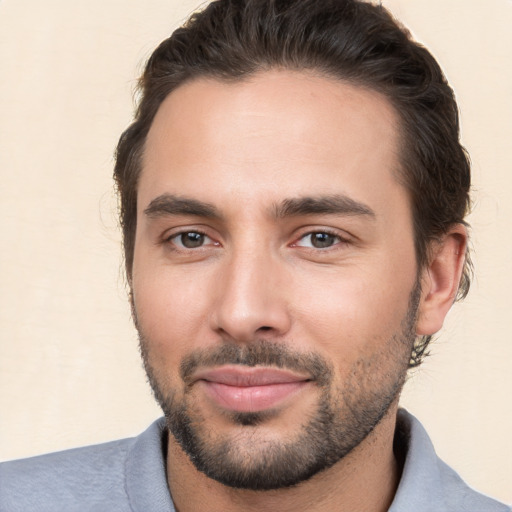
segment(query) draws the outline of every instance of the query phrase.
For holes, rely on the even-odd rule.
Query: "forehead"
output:
[[[391,104],[379,93],[338,80],[301,72],[280,70],[261,72],[242,81],[228,83],[212,79],[199,79],[183,85],[168,96],[159,109],[147,138],[139,190],[139,199],[141,209],[160,193],[184,195],[211,202],[212,198],[222,202],[225,209],[237,207],[236,198],[243,198],[240,208],[245,208],[253,201],[279,201],[281,197],[343,193],[357,200],[377,202],[394,201],[393,196],[406,194],[395,179],[398,165],[398,118]]]

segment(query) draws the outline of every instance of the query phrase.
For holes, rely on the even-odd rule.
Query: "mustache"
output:
[[[196,350],[184,357],[180,365],[180,376],[185,383],[190,382],[194,373],[201,367],[213,367],[225,365],[238,365],[251,367],[260,366],[269,366],[308,374],[319,386],[325,386],[330,382],[333,372],[331,365],[319,354],[311,352],[302,353],[292,350],[283,343],[270,342],[266,340],[258,340],[242,345],[227,342],[219,346]]]

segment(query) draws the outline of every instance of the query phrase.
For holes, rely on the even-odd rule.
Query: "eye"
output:
[[[192,249],[199,248],[205,245],[214,244],[213,240],[209,237],[203,233],[195,231],[188,231],[186,232],[178,233],[168,238],[168,242],[170,242],[176,246],[180,249]]]
[[[340,236],[327,232],[317,231],[319,232],[315,232],[309,233],[300,238],[296,244],[296,246],[313,248],[318,249],[323,249],[331,247],[344,241]]]

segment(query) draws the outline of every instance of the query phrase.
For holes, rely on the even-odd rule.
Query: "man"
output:
[[[119,141],[115,174],[121,201],[121,220],[132,308],[146,371],[165,416],[137,438],[6,464],[1,468],[0,510],[223,510],[506,511],[507,507],[472,490],[437,457],[421,424],[397,405],[408,368],[419,365],[432,335],[439,330],[454,300],[467,294],[469,282],[465,217],[469,202],[469,163],[459,141],[457,109],[451,91],[434,59],[399,27],[383,8],[355,0],[221,0],[211,4],[160,45],[150,58],[141,81],[142,96],[135,120]]]

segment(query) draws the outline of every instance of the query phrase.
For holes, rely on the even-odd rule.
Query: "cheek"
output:
[[[173,275],[168,272],[153,272],[134,274],[133,285],[134,303],[138,326],[146,341],[150,356],[153,360],[163,361],[167,364],[178,364],[184,354],[193,349],[198,340],[204,339],[201,333],[204,328],[208,309],[205,303],[205,295],[196,283],[192,283],[181,274]]]
[[[396,333],[401,334],[404,319],[407,315],[410,294],[414,284],[414,268],[403,271],[400,278],[385,274],[384,268],[379,272],[365,272],[363,268],[337,269],[329,275],[316,275],[314,279],[306,280],[296,286],[296,299],[294,307],[296,321],[305,334],[305,339],[315,344],[317,349],[333,360],[333,364],[348,368],[357,358],[379,352]]]

